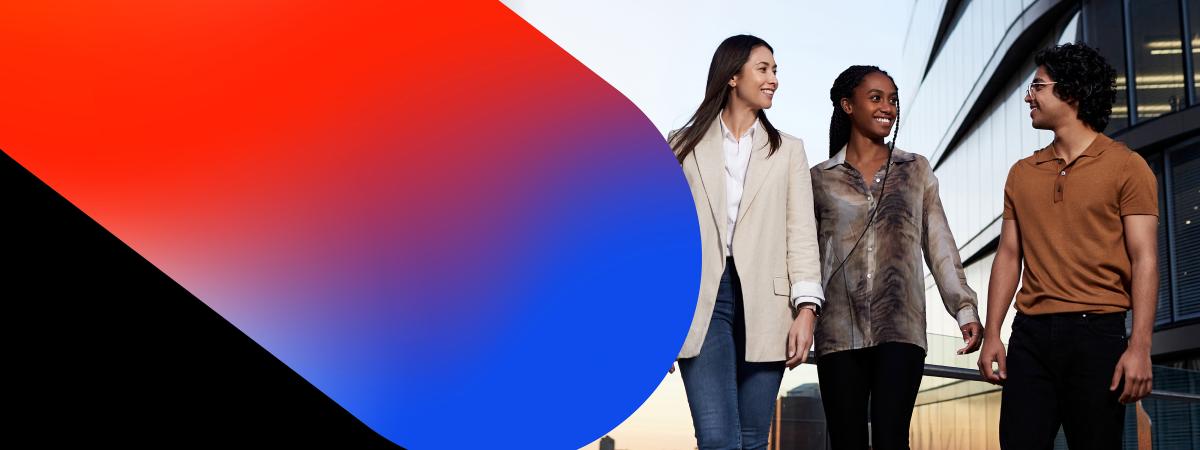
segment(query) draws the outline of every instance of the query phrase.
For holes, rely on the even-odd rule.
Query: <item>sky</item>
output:
[[[804,140],[810,166],[828,157],[828,127],[832,107],[827,94],[836,76],[851,64],[868,64],[883,67],[903,86],[906,74],[902,70],[902,48],[914,1],[848,0],[833,2],[805,1],[743,1],[521,0],[506,0],[502,2],[632,101],[665,136],[668,131],[681,127],[701,102],[709,62],[718,43],[734,34],[753,34],[767,41],[774,48],[780,84],[768,115],[776,128]],[[610,433],[620,450],[690,450],[696,446],[682,383],[677,372],[666,376],[659,387],[637,412]],[[816,367],[805,365],[785,374],[780,393],[816,380]],[[595,441],[584,448],[599,448]]]
[[[888,71],[903,87],[902,46],[914,1],[848,0],[833,2],[805,1],[654,1],[610,0],[604,1],[506,0],[502,2],[630,99],[664,133],[682,126],[702,101],[706,74],[715,48],[726,37],[737,34],[753,34],[767,41],[775,50],[780,85],[768,114],[774,126],[805,141],[810,166],[828,158],[828,128],[832,106],[827,95],[832,82],[841,71],[853,64],[874,64]]]

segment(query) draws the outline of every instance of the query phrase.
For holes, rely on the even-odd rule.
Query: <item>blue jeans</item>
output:
[[[774,406],[783,375],[785,361],[757,363],[745,361],[745,324],[740,284],[732,258],[729,258],[720,284],[712,317],[699,356],[680,360],[679,365],[689,404],[699,449],[763,449],[767,446]]]

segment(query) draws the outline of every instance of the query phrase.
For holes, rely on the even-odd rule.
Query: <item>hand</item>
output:
[[[978,322],[972,322],[960,327],[960,329],[966,346],[957,351],[958,356],[972,353],[978,350],[982,342],[983,329],[981,324]]]
[[[1151,360],[1149,354],[1149,346],[1130,345],[1125,351],[1116,365],[1109,391],[1116,391],[1123,376],[1125,381],[1123,390],[1119,398],[1120,403],[1133,403],[1147,396],[1152,391],[1152,379]]]
[[[983,340],[982,349],[978,362],[978,366],[980,373],[985,379],[989,383],[1000,385],[1007,379],[1006,364],[1006,352],[1002,341],[998,338],[987,338]],[[998,371],[993,370],[993,363],[997,363],[999,367]]]
[[[813,339],[813,335],[815,327],[816,317],[814,312],[808,309],[801,309],[792,324],[789,330],[787,342],[787,354],[788,358],[786,364],[789,369],[793,369],[806,361]]]
[[[669,369],[668,372],[668,374],[673,374],[675,371],[675,362],[672,362],[672,364]]]

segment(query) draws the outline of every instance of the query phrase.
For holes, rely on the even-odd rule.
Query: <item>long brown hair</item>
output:
[[[726,39],[719,45],[714,53],[708,73],[705,95],[701,104],[682,129],[672,137],[669,143],[681,164],[702,139],[727,103],[732,87],[728,86],[728,81],[740,72],[743,66],[748,60],[752,50],[759,46],[764,46],[773,53],[773,48],[763,39],[749,35],[736,35]],[[768,120],[764,110],[758,110],[757,118],[767,132],[770,149],[769,156],[774,154],[781,145],[781,137],[779,132]]]

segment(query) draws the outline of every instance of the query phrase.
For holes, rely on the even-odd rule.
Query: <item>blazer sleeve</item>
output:
[[[803,142],[797,139],[789,157],[786,217],[787,268],[791,284],[790,291],[793,308],[804,302],[812,302],[821,305],[824,301],[824,293],[820,283],[821,277],[820,261],[816,236],[812,186],[809,169]]]

